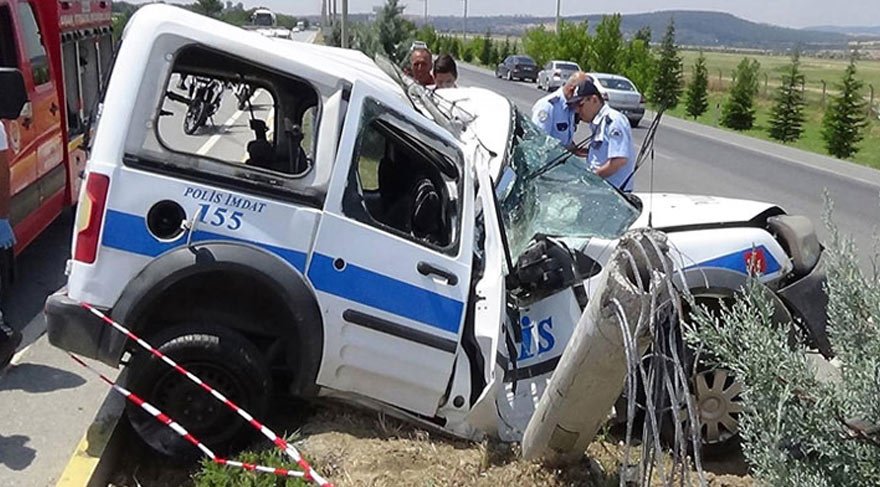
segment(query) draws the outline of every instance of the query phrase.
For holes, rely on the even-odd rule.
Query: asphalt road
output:
[[[810,218],[819,230],[820,238],[828,239],[822,222],[824,190],[830,195],[834,208],[834,222],[843,233],[852,236],[858,248],[861,267],[868,271],[874,233],[880,223],[880,172],[829,158],[664,116],[656,135],[654,171],[647,165],[637,174],[635,183],[637,192],[664,192],[711,195],[770,202],[781,206],[791,214],[801,214]],[[516,104],[519,109],[530,114],[532,104],[547,93],[536,90],[534,83],[512,82],[495,78],[488,70],[460,65],[459,85],[483,87],[504,94]],[[634,130],[634,139],[640,146],[650,124],[650,117],[646,117],[639,128]],[[583,123],[575,140],[580,140],[590,133]]]

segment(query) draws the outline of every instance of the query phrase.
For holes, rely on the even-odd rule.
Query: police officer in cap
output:
[[[632,139],[631,127],[626,116],[609,106],[593,82],[587,78],[577,85],[568,101],[570,108],[578,113],[581,120],[589,122],[592,133],[592,139],[587,157],[588,166],[594,172],[622,191],[631,192],[633,185],[631,176],[635,166],[635,151]]]
[[[573,139],[577,124],[576,113],[567,103],[579,83],[589,77],[583,72],[576,72],[570,76],[564,85],[554,92],[538,100],[532,108],[532,121],[549,135],[559,140],[567,148],[574,150]],[[582,156],[586,155],[586,151],[577,151],[578,155]]]

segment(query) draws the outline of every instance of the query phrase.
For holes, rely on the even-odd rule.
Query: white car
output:
[[[562,86],[572,74],[581,70],[580,66],[574,62],[557,60],[553,60],[547,62],[542,70],[538,74],[536,83],[539,90],[552,91]]]
[[[276,390],[312,399],[328,396],[384,410],[472,440],[490,435],[518,442],[532,418],[515,404],[550,379],[612,251],[625,231],[650,224],[667,232],[682,285],[708,303],[731,299],[753,269],[771,292],[780,316],[800,322],[819,349],[825,348],[822,251],[809,223],[770,204],[682,195],[624,195],[573,161],[558,157],[567,151],[541,132],[503,96],[482,89],[402,90],[399,73],[384,71],[360,52],[307,44],[279,50],[275,41],[175,7],[151,4],[140,9],[128,24],[109,84],[81,194],[66,288],[46,300],[49,339],[55,346],[128,369],[127,386],[179,422],[210,447],[228,444],[240,434],[243,423],[201,395],[183,377],[84,310],[85,302],[131,328],[259,418]],[[167,91],[176,72],[250,84],[257,92],[252,98],[273,97],[266,110],[249,110],[251,136],[241,140],[232,129],[198,141],[181,135]],[[696,389],[707,443],[725,442],[736,436],[737,392],[735,380],[707,391]],[[542,254],[526,251],[542,240],[539,234],[555,236],[543,243],[579,270],[575,280],[554,283],[550,272],[526,279],[520,272],[523,262]],[[175,456],[189,451],[190,446],[135,407],[127,414],[136,431],[157,450]],[[713,370],[699,370],[713,384]],[[526,281],[534,293],[521,294]],[[507,288],[511,275],[520,284]]]
[[[620,75],[603,73],[586,73],[598,82],[598,88],[609,105],[615,109],[626,115],[632,127],[637,127],[644,116],[645,110],[646,100],[632,81],[625,77]]]

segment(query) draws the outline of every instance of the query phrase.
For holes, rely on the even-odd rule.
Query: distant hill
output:
[[[865,36],[880,37],[880,26],[815,26],[803,29],[806,30],[845,34],[855,36]]]
[[[654,41],[659,41],[664,32],[670,18],[674,18],[676,26],[676,38],[679,44],[697,46],[772,49],[784,49],[800,45],[804,49],[844,46],[851,38],[844,33],[788,28],[753,22],[726,13],[703,11],[659,11],[639,14],[622,15],[622,29],[625,35],[631,35],[644,25],[651,28]],[[491,31],[495,34],[520,35],[528,28],[543,24],[552,26],[555,20],[551,17],[499,16],[468,18],[468,31],[474,33]],[[441,31],[462,31],[462,17],[432,17],[431,22]],[[601,19],[601,15],[565,17],[569,21],[588,21],[591,27],[595,27]],[[417,23],[419,18],[412,16]]]

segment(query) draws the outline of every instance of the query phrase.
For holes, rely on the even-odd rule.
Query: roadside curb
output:
[[[107,485],[107,478],[111,473],[122,442],[124,428],[118,427],[124,408],[125,403],[124,399],[113,391],[109,391],[97,413],[78,444],[57,482],[55,487],[103,487]]]

